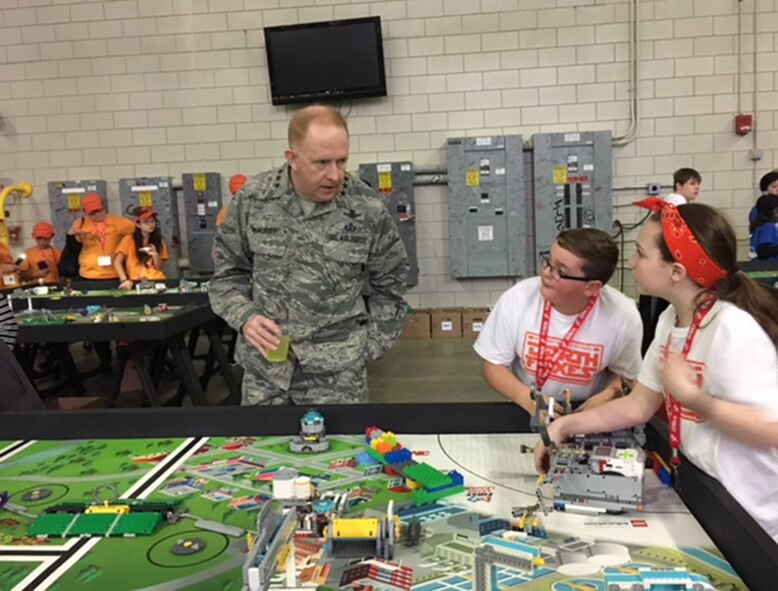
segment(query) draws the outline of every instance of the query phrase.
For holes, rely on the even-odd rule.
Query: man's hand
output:
[[[695,372],[681,355],[671,352],[666,359],[661,360],[660,368],[662,381],[665,387],[677,401],[687,408],[704,416],[703,409],[711,399],[700,387]]]
[[[261,315],[254,315],[243,325],[242,330],[244,336],[248,342],[258,350],[266,359],[269,350],[277,348],[280,343],[280,339],[282,332],[279,326],[271,319]]]
[[[0,273],[8,274],[16,272],[20,269],[17,265],[10,263],[2,263],[4,264],[0,264]]]

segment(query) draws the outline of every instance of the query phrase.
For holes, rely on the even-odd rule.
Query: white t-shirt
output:
[[[701,377],[703,390],[711,396],[763,409],[777,422],[774,427],[778,430],[778,355],[774,343],[751,315],[728,302],[718,301],[707,315],[693,342],[687,360]],[[684,407],[681,422],[681,447],[684,454],[701,469],[719,480],[738,502],[778,542],[778,449],[757,449],[723,434],[712,424]],[[662,392],[659,361],[670,335],[672,339],[671,350],[681,353],[689,328],[675,328],[675,309],[671,306],[659,317],[654,340],[647,352],[638,380],[645,386],[657,392]]]
[[[641,361],[640,350],[642,327],[640,316],[634,302],[613,288],[605,285],[595,306],[571,343],[567,352],[562,354],[543,388],[543,393],[564,401],[563,390],[570,388],[573,401],[581,401],[602,390],[609,376],[609,372],[632,379],[637,376]],[[503,293],[489,316],[474,346],[479,356],[490,363],[509,366],[523,383],[529,385],[536,380],[539,338],[545,301],[540,292],[540,277],[534,277],[521,281]],[[557,348],[579,315],[568,316],[552,309],[546,353],[547,359],[552,359]]]
[[[677,206],[688,203],[688,200],[683,196],[677,193],[673,192],[664,197],[665,201]]]

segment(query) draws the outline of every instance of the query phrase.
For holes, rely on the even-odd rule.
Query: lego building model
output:
[[[643,501],[644,470],[646,455],[638,441],[638,436],[631,430],[575,437],[557,446],[548,437],[549,405],[540,393],[533,391],[536,407],[533,421],[549,451],[550,466],[547,475],[539,484],[538,498],[545,511],[544,498],[554,499],[554,509],[566,511],[595,512],[619,512],[642,509]]]
[[[330,443],[326,436],[323,416],[318,411],[310,410],[305,413],[301,419],[301,430],[299,435],[289,440],[289,449],[294,453],[319,453],[329,450]]]
[[[175,523],[178,519],[178,511],[181,501],[165,502],[143,501],[128,499],[119,499],[112,503],[106,500],[102,503],[63,503],[50,507],[31,524],[28,530],[29,535],[38,537],[121,536],[128,537],[153,534],[162,522]]]
[[[658,569],[642,567],[626,572],[606,572],[606,591],[700,591],[714,591],[714,588],[705,576],[689,572],[686,568]]]

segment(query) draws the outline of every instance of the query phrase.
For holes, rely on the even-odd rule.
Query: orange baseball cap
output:
[[[54,227],[51,223],[43,221],[45,222],[39,222],[34,225],[32,232],[32,236],[35,238],[46,238],[51,239],[55,235],[55,231]]]
[[[138,222],[142,221],[146,221],[152,218],[157,218],[159,214],[153,208],[149,207],[145,207],[135,215],[135,221]]]
[[[246,176],[242,174],[237,174],[232,176],[229,182],[229,186],[230,192],[234,195],[241,190],[248,180]]]
[[[82,208],[87,214],[104,209],[103,201],[99,195],[95,193],[89,193],[84,196],[82,203]]]

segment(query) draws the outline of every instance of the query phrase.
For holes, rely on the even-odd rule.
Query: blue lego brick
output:
[[[384,456],[386,461],[389,465],[408,462],[412,460],[412,452],[406,448],[396,450],[389,452]]]
[[[364,465],[366,466],[379,464],[380,462],[368,453],[366,452],[360,452],[354,457],[358,465]]]

